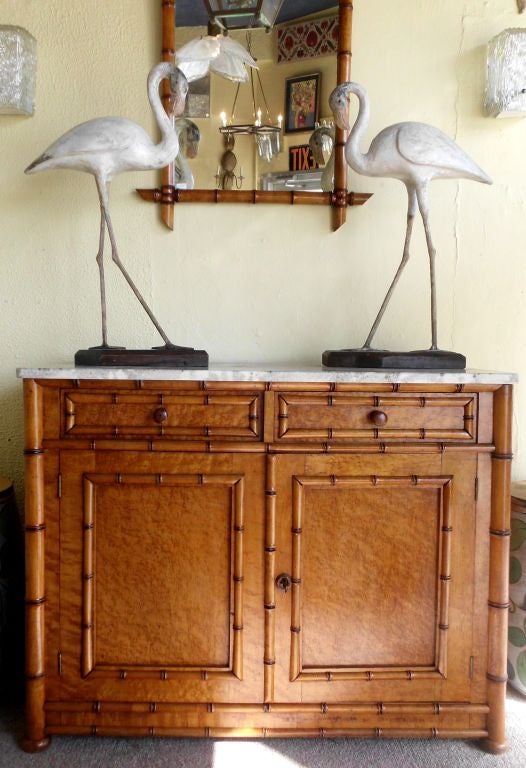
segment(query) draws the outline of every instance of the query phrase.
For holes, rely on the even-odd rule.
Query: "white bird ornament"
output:
[[[147,87],[149,101],[162,137],[160,143],[155,144],[141,126],[125,118],[115,117],[97,118],[74,127],[51,145],[48,149],[26,168],[25,173],[34,173],[51,169],[72,169],[89,173],[94,176],[99,197],[101,213],[99,247],[96,259],[99,271],[102,324],[102,349],[108,348],[107,338],[106,299],[103,258],[105,234],[107,228],[112,250],[112,258],[164,341],[167,349],[185,352],[193,352],[192,348],[178,347],[171,342],[120,260],[109,210],[109,187],[113,176],[126,171],[160,169],[173,162],[180,150],[179,130],[175,119],[183,114],[188,90],[188,82],[202,77],[210,69],[227,78],[237,81],[248,78],[245,65],[255,66],[254,60],[240,44],[220,36],[204,38],[192,41],[178,51],[176,64],[163,62],[153,67],[148,76]],[[169,77],[174,97],[173,116],[169,118],[162,104],[159,93],[160,82]]]
[[[174,97],[174,113],[179,116],[184,110],[188,86],[186,77],[175,64],[162,62],[153,67],[148,76],[147,87],[150,104],[162,136],[160,143],[155,144],[143,128],[131,120],[119,117],[109,117],[97,118],[83,123],[71,129],[56,141],[26,168],[25,172],[29,174],[52,169],[71,169],[86,172],[94,176],[99,197],[101,214],[99,248],[96,259],[99,270],[102,324],[102,348],[107,347],[106,295],[103,258],[104,252],[105,229],[107,228],[112,250],[112,258],[164,341],[167,347],[174,347],[120,260],[109,210],[109,186],[114,176],[125,171],[159,169],[171,163],[179,152],[179,137],[160,100],[159,87],[162,80],[169,77]]]
[[[309,139],[309,146],[314,159],[319,167],[323,168],[321,179],[321,187],[323,191],[332,191],[334,188],[335,146],[335,131],[334,126],[324,126],[319,127],[314,130]]]
[[[175,128],[179,137],[179,151],[174,162],[174,168],[176,180],[176,186],[185,189],[193,189],[195,185],[195,180],[187,159],[194,159],[197,155],[201,136],[199,128],[196,123],[188,118],[182,117],[175,121]]]
[[[363,347],[368,350],[402,272],[409,258],[409,249],[414,219],[418,207],[423,221],[430,264],[432,350],[437,350],[437,326],[435,260],[436,251],[432,239],[429,221],[428,184],[435,179],[451,179],[464,178],[488,184],[492,183],[490,178],[458,145],[439,129],[426,124],[414,122],[402,122],[383,129],[372,141],[367,153],[361,153],[360,143],[369,121],[370,109],[368,96],[364,87],[354,82],[346,82],[336,87],[330,97],[329,102],[337,127],[349,131],[349,99],[351,94],[357,95],[359,103],[359,111],[345,146],[345,158],[350,167],[359,174],[376,177],[386,177],[398,179],[405,184],[408,194],[407,227],[402,259]]]

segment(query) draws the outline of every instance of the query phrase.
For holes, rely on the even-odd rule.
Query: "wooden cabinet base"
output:
[[[50,746],[51,742],[51,738],[49,737],[42,738],[44,739],[34,741],[25,737],[22,741],[21,744],[22,749],[26,752],[31,753],[41,752],[45,750]]]
[[[45,750],[51,735],[229,737],[320,737],[476,739],[493,754],[505,751],[504,717],[508,588],[511,385],[431,382],[356,383],[349,372],[330,383],[298,383],[165,380],[160,380],[30,379],[25,380],[26,527],[27,751]]]
[[[496,742],[486,738],[481,743],[482,748],[488,753],[497,755],[504,754],[508,749],[507,742]]]

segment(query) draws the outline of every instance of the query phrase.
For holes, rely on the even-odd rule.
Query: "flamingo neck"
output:
[[[329,159],[322,173],[321,182],[323,192],[324,191],[332,191],[334,187],[334,178],[335,156],[334,146],[333,150]]]
[[[369,100],[366,91],[362,87],[357,84],[353,84],[352,92],[356,95],[359,101],[359,108],[358,115],[347,140],[345,150],[345,154],[347,162],[353,170],[362,174],[367,173],[367,156],[360,151],[360,144],[369,122],[370,114]]]
[[[167,164],[172,161],[177,154],[179,146],[179,140],[171,119],[166,112],[161,100],[159,90],[161,82],[170,75],[173,67],[169,62],[162,62],[154,67],[148,76],[147,89],[149,101],[157,123],[162,135],[162,141],[157,145],[158,155],[166,161],[161,164]]]

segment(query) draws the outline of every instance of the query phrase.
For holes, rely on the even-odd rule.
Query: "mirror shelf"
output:
[[[162,221],[172,230],[174,226],[174,208],[177,203],[229,203],[256,204],[313,205],[330,207],[332,211],[332,229],[336,230],[345,223],[347,206],[364,205],[371,195],[366,193],[348,192],[347,187],[347,166],[344,155],[346,132],[336,128],[334,142],[334,190],[326,192],[296,189],[271,191],[255,189],[182,189],[178,187],[173,164],[161,170],[161,185],[156,189],[136,189],[143,200],[160,204]],[[334,0],[338,8],[339,36],[336,60],[336,82],[341,83],[350,80],[353,0]],[[162,61],[175,61],[176,39],[176,0],[161,0],[162,42]],[[168,81],[161,85],[164,107],[169,115],[173,113],[173,103]]]

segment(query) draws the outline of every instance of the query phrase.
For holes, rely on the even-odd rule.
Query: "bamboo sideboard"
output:
[[[53,734],[225,737],[341,736],[482,739],[490,752],[505,751],[505,712],[512,390],[514,375],[490,373],[296,371],[217,367],[209,371],[88,369],[23,370],[25,405],[27,603],[27,734],[25,750],[44,750]]]

